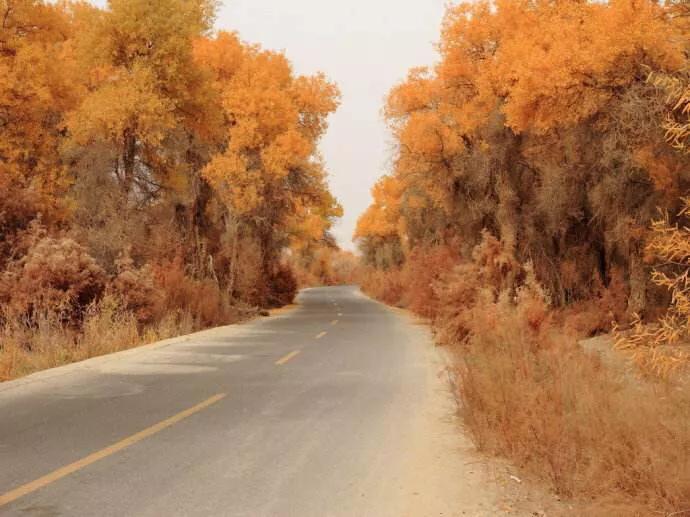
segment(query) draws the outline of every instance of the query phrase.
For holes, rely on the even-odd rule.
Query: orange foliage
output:
[[[356,283],[359,269],[359,260],[353,253],[339,249],[331,243],[313,245],[293,251],[288,261],[295,274],[297,282],[300,287],[308,287],[330,285],[350,285]]]
[[[405,285],[406,293],[404,297],[404,305],[415,313],[426,318],[435,318],[441,309],[441,301],[438,295],[439,284],[446,280],[448,273],[458,264],[459,256],[452,246],[435,246],[433,247],[415,248],[410,255],[403,268],[401,273],[403,285]]]
[[[56,315],[61,319],[75,323],[81,320],[87,307],[99,297],[104,289],[107,277],[104,271],[88,253],[86,249],[71,239],[61,238],[41,237],[39,233],[36,240],[30,247],[24,257],[10,264],[0,278],[0,298],[6,311],[5,318],[24,319],[30,324],[47,313]]]
[[[664,113],[664,96],[646,80],[650,69],[678,75],[687,65],[685,46],[687,26],[677,21],[676,7],[647,0],[621,0],[605,2],[501,0],[449,5],[441,31],[440,61],[433,69],[415,68],[390,94],[384,111],[397,143],[392,171],[374,186],[373,203],[361,217],[355,234],[367,262],[378,267],[400,267],[416,247],[451,243],[456,236],[463,236],[458,252],[466,261],[485,230],[497,237],[519,262],[532,261],[535,274],[559,306],[598,296],[601,286],[607,288],[616,269],[621,270],[629,286],[629,313],[646,309],[647,289],[641,255],[649,224],[659,204],[674,211],[678,194],[689,187],[688,160],[672,152],[665,140],[660,118]],[[679,124],[685,113],[683,90],[674,83],[675,116]]]
[[[204,169],[203,175],[218,192],[231,211],[249,223],[256,225],[268,240],[281,240],[284,236],[271,234],[274,227],[289,229],[299,242],[318,239],[330,227],[332,219],[342,214],[342,210],[326,188],[323,166],[316,154],[316,145],[326,128],[326,117],[336,109],[340,98],[337,88],[322,75],[310,77],[294,77],[289,63],[283,54],[242,45],[234,34],[220,33],[215,40],[199,40],[196,45],[196,56],[215,75],[215,85],[220,90],[223,111],[232,122],[226,133],[227,145],[225,151],[214,157]]]
[[[0,18],[4,21],[0,26],[0,193],[0,224],[3,236],[0,240],[0,268],[10,251],[15,232],[23,230],[40,213],[45,224],[63,220],[67,208],[62,198],[68,185],[68,175],[58,153],[61,131],[61,114],[75,104],[74,87],[61,62],[70,58],[68,39],[72,33],[67,14],[57,6],[26,0],[9,2],[5,0],[0,2]],[[23,30],[30,25],[33,30]]]
[[[343,211],[328,189],[326,167],[316,150],[329,116],[339,105],[339,89],[322,74],[296,76],[286,55],[242,42],[237,35],[223,32],[210,36],[217,6],[214,0],[110,0],[106,10],[87,3],[51,2],[44,0],[0,0],[0,302],[0,328],[8,337],[0,342],[0,364],[10,342],[16,343],[13,354],[29,364],[53,365],[60,361],[109,351],[83,342],[111,323],[123,329],[108,345],[115,350],[118,339],[130,346],[150,335],[161,336],[234,321],[263,307],[290,303],[296,292],[295,276],[280,259],[287,247],[297,252],[330,238],[328,231]],[[47,361],[29,357],[33,349]],[[83,345],[85,354],[73,349]]]

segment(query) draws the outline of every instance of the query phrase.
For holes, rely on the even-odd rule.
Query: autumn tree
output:
[[[358,220],[354,237],[359,241],[360,249],[363,253],[365,262],[378,268],[387,269],[393,266],[399,266],[403,259],[402,228],[404,220],[400,211],[401,197],[403,189],[399,180],[392,176],[384,176],[376,183],[372,189],[373,202]]]
[[[105,143],[113,149],[113,171],[125,193],[131,193],[135,186],[139,195],[152,194],[162,186],[184,181],[184,177],[179,177],[171,146],[181,129],[191,131],[204,116],[203,97],[203,78],[193,59],[192,41],[209,30],[214,17],[214,4],[207,0],[167,0],[156,2],[141,0],[110,0],[107,11],[92,10],[82,12],[78,22],[83,30],[76,43],[81,51],[79,58],[83,67],[86,93],[79,106],[69,117],[68,124],[72,145],[81,148],[96,143]]]
[[[59,153],[63,114],[76,103],[73,87],[61,62],[69,62],[70,55],[69,40],[72,30],[67,14],[60,7],[33,0],[1,0],[0,8],[0,193],[0,267],[4,266],[6,259],[18,245],[18,233],[25,229],[32,220],[40,215],[44,224],[53,225],[65,220],[68,210],[63,197],[70,180]]]
[[[320,239],[330,227],[333,219],[341,214],[341,209],[327,188],[324,166],[315,148],[326,127],[326,118],[338,106],[339,94],[337,88],[322,75],[295,77],[285,55],[252,47],[243,46],[235,35],[221,32],[216,38],[199,41],[196,49],[197,57],[214,73],[216,89],[220,92],[222,109],[227,122],[224,151],[215,156],[204,169],[203,175],[220,197],[231,215],[257,237],[262,251],[262,272],[268,277],[274,274],[280,249],[288,244],[311,239]]]
[[[663,97],[646,79],[650,69],[674,74],[686,66],[684,29],[674,21],[670,6],[639,0],[602,3],[506,1],[467,3],[449,7],[441,32],[440,61],[433,70],[413,69],[406,81],[393,89],[384,110],[398,145],[392,175],[402,186],[398,237],[410,250],[424,242],[456,242],[467,259],[485,229],[501,240],[503,247],[521,261],[533,261],[538,280],[547,286],[556,304],[591,298],[610,282],[616,271],[623,271],[630,289],[629,311],[641,311],[646,304],[647,274],[642,256],[648,227],[659,206],[675,210],[679,193],[687,187],[687,161],[675,154],[666,142],[658,121],[665,111]],[[367,247],[375,233],[375,225],[364,223],[357,235]]]

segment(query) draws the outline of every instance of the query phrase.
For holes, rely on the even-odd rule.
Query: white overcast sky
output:
[[[370,189],[378,177],[389,169],[391,150],[390,137],[381,116],[381,110],[386,95],[390,88],[405,77],[410,67],[432,64],[436,60],[435,43],[438,37],[446,0],[226,0],[217,18],[217,28],[238,31],[243,40],[259,43],[265,48],[284,51],[298,74],[309,74],[322,71],[340,86],[343,98],[341,108],[331,117],[329,130],[320,146],[330,173],[329,180],[332,191],[344,207],[346,213],[334,231],[341,246],[352,249],[351,237],[358,217],[370,203]]]
[[[352,250],[351,238],[357,219],[370,203],[370,189],[378,177],[389,169],[391,154],[391,140],[381,116],[381,110],[387,92],[398,82],[404,79],[410,67],[430,65],[436,60],[435,46],[447,0],[225,0],[217,16],[216,28],[237,32],[244,41],[261,44],[264,48],[284,51],[298,74],[310,74],[321,71],[338,84],[343,95],[341,108],[330,120],[330,128],[321,145],[321,150],[327,162],[331,189],[343,206],[346,213],[334,231],[341,246]],[[104,6],[107,0],[91,0],[96,4]]]

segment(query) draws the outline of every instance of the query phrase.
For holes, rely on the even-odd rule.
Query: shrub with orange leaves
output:
[[[48,313],[57,315],[66,322],[77,323],[83,318],[85,309],[100,297],[105,288],[107,277],[104,271],[88,253],[86,249],[71,239],[63,238],[40,237],[29,249],[25,256],[11,264],[0,277],[0,298],[7,311],[6,318],[23,319],[29,323],[41,315]]]
[[[297,293],[297,282],[295,276],[288,264],[279,264],[275,269],[267,280],[270,290],[267,301],[269,307],[280,307],[292,303]]]
[[[405,263],[401,272],[402,282],[405,286],[404,306],[422,317],[431,318],[436,317],[442,305],[437,292],[437,284],[444,281],[449,273],[459,261],[459,255],[452,245],[440,245],[429,247],[419,247],[414,249]]]
[[[395,306],[402,305],[406,290],[400,269],[382,270],[369,266],[363,268],[359,275],[359,280],[362,290],[372,297],[384,303]]]
[[[178,256],[174,260],[152,266],[152,268],[157,290],[161,293],[163,304],[162,314],[172,315],[178,318],[188,317],[192,319],[194,328],[204,328],[209,326],[229,323],[237,318],[237,312],[231,304],[227,293],[223,292],[215,281],[209,279],[197,280],[186,273],[182,259]]]
[[[125,309],[132,312],[140,323],[150,323],[162,316],[162,308],[163,298],[155,283],[154,275],[151,266],[147,264],[140,268],[136,267],[127,250],[116,262],[117,274],[109,285],[109,290],[123,301]]]

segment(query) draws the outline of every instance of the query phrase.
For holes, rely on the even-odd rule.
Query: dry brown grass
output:
[[[502,293],[495,299],[481,295],[469,310],[467,338],[455,346],[464,421],[477,446],[484,451],[505,457],[548,482],[558,495],[585,501],[588,515],[664,515],[690,510],[690,393],[667,383],[652,384],[632,382],[630,377],[620,377],[603,366],[599,358],[585,353],[571,336],[553,323],[553,315],[539,290],[527,285],[519,289],[515,298]]]
[[[142,325],[137,313],[130,310],[122,299],[112,295],[105,296],[100,302],[92,304],[87,310],[81,327],[76,327],[66,324],[52,313],[45,313],[29,323],[6,319],[0,330],[0,382],[17,378],[38,371],[59,366],[193,332],[217,324],[227,324],[239,321],[251,311],[240,312],[238,308],[226,308],[218,313],[218,303],[212,292],[208,291],[209,298],[204,298],[204,292],[195,292],[196,300],[188,307],[171,310],[153,322]],[[214,320],[221,315],[224,319]]]
[[[555,334],[547,327],[535,331],[527,326],[515,308],[493,309],[498,311],[498,317],[487,308],[487,317],[477,321],[480,330],[457,354],[462,387],[463,412],[466,424],[479,448],[485,451],[507,457],[520,466],[548,481],[557,493],[564,496],[593,500],[590,511],[605,515],[649,515],[657,511],[660,515],[690,509],[690,398],[687,393],[662,386],[634,386],[616,378],[602,366],[597,358],[586,355],[573,342]]]
[[[134,313],[123,308],[123,304],[114,297],[106,296],[100,303],[92,305],[87,311],[82,327],[78,331],[50,315],[41,316],[29,326],[10,322],[5,323],[0,330],[0,382],[24,376],[34,372],[130,348],[162,339],[191,332],[193,328],[192,318],[165,318],[153,325],[141,327]]]
[[[382,270],[371,267],[365,267],[360,271],[359,278],[359,282],[364,292],[388,305],[397,306],[401,306],[403,297],[406,291],[403,281],[401,270],[396,268],[388,270]]]
[[[0,381],[16,378],[37,371],[132,347],[142,342],[142,336],[133,313],[123,311],[113,298],[107,296],[102,302],[89,308],[85,317],[82,332],[77,331],[50,314],[41,315],[30,325],[19,324],[15,322],[6,322],[0,330]]]

